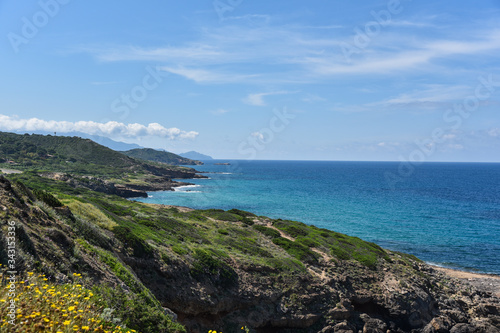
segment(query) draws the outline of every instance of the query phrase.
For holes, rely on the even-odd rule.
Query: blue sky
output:
[[[56,131],[59,135],[76,131],[105,136],[117,140],[179,153],[194,150],[220,158],[253,159],[363,160],[456,161],[500,161],[500,1],[340,1],[324,0],[275,2],[255,0],[179,1],[135,1],[55,0],[27,1],[4,0],[0,2],[0,131]]]

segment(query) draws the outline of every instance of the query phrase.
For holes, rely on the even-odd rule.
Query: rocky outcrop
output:
[[[160,191],[170,191],[179,186],[190,185],[190,183],[174,181],[167,177],[158,177],[149,180],[143,184],[131,184],[127,183],[123,184],[118,184],[98,177],[86,176],[75,176],[65,173],[42,173],[41,176],[52,179],[66,182],[66,183],[75,188],[86,188],[98,192],[115,195],[126,198],[146,197],[148,196],[147,192]]]
[[[181,322],[192,332],[205,332],[212,327],[225,328],[245,324],[256,332],[347,332],[357,333],[418,332],[427,333],[450,332],[499,332],[500,318],[500,300],[491,294],[483,292],[464,282],[450,278],[426,264],[403,257],[399,254],[390,253],[391,263],[381,263],[375,271],[351,262],[343,263],[331,258],[319,266],[310,268],[323,270],[324,274],[318,275],[305,273],[293,276],[284,276],[277,272],[260,271],[254,267],[233,267],[239,279],[232,283],[207,279],[197,280],[189,275],[189,268],[180,262],[172,262],[166,267],[151,262],[146,270],[129,258],[128,262],[143,282],[165,306],[177,313]],[[151,271],[155,264],[155,276],[151,278]]]

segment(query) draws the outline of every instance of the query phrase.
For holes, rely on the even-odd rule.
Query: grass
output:
[[[379,260],[382,259],[388,261],[390,260],[386,252],[379,246],[373,243],[364,241],[359,238],[342,234],[329,230],[306,225],[300,222],[277,219],[273,221],[273,225],[295,239],[295,242],[276,238],[276,234],[264,227],[256,227],[261,232],[273,238],[273,242],[281,246],[296,258],[310,262],[315,260],[314,252],[312,256],[309,248],[316,248],[330,254],[339,260],[354,260],[372,269],[376,268]]]
[[[117,224],[99,209],[91,203],[87,203],[77,200],[63,199],[62,203],[70,208],[71,212],[75,215],[102,228],[109,230],[112,230]]]
[[[236,282],[237,278],[237,274],[224,260],[228,256],[224,253],[210,249],[196,249],[193,257],[195,260],[191,272],[192,275],[198,278],[203,278],[208,276],[214,283],[227,285]]]

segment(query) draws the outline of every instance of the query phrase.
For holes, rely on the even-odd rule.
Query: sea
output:
[[[343,233],[376,243],[385,248],[412,254],[429,263],[450,268],[483,273],[500,274],[500,163],[424,163],[415,165],[398,162],[298,161],[273,161],[213,160],[195,168],[209,178],[187,180],[194,185],[178,187],[175,191],[151,192],[147,198],[137,200],[142,202],[183,206],[199,209],[217,208],[226,210],[236,208],[273,218],[294,220]],[[230,163],[222,166],[216,163]]]

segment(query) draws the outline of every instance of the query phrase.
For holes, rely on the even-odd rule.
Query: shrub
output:
[[[319,255],[312,251],[310,249],[303,245],[285,238],[281,237],[272,239],[273,243],[281,247],[288,253],[298,259],[304,262],[311,263],[317,260],[318,256]]]
[[[35,189],[32,191],[38,200],[39,200],[54,208],[57,207],[62,207],[63,205],[60,201],[51,194],[43,190]]]
[[[113,233],[115,234],[116,238],[123,242],[125,247],[129,247],[133,249],[134,253],[134,256],[145,258],[144,257],[152,256],[153,250],[150,245],[133,233],[133,232],[129,227],[123,226],[117,226],[113,228]]]
[[[254,225],[253,228],[254,228],[258,231],[266,236],[273,238],[276,238],[281,236],[279,232],[279,231],[276,230],[265,226],[259,225]]]
[[[175,245],[173,245],[171,249],[172,249],[172,251],[180,255],[184,255],[188,253],[188,250],[187,250],[183,247],[177,244]]]
[[[221,259],[220,254],[210,250],[196,249],[194,255],[195,262],[191,271],[194,276],[199,278],[204,276],[204,275],[208,276],[215,282],[224,283],[228,283],[235,282],[237,278],[237,275],[235,271]]]

